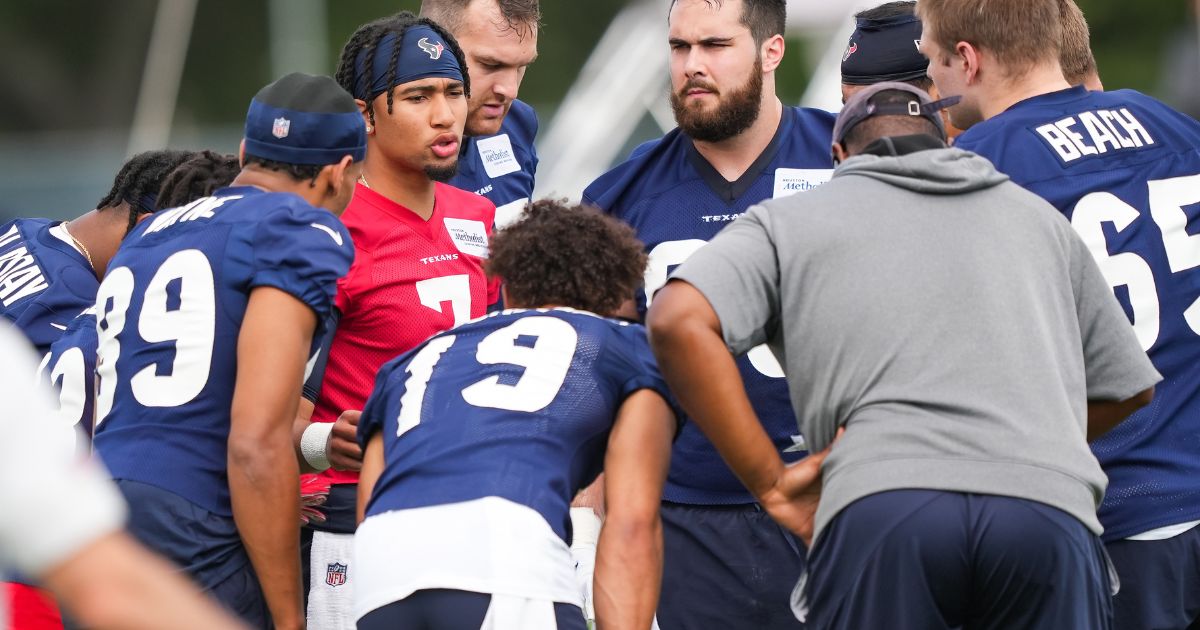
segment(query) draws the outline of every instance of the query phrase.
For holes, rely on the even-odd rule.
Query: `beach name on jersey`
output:
[[[25,246],[21,245],[6,253],[0,255],[0,300],[6,307],[23,298],[42,292],[48,287],[41,269]],[[11,229],[0,238],[0,248],[3,248],[20,238],[18,227],[14,224]]]
[[[1064,162],[1071,162],[1087,156],[1101,155],[1113,150],[1131,149],[1156,144],[1145,128],[1127,108],[1116,110],[1099,110],[1085,112],[1037,127],[1037,131]],[[1088,137],[1075,128],[1080,124]]]
[[[214,210],[226,203],[242,198],[243,194],[220,197],[208,197],[197,200],[187,205],[157,213],[155,215],[150,226],[146,230],[142,236],[163,230],[178,223],[194,221],[203,218],[212,218]]]

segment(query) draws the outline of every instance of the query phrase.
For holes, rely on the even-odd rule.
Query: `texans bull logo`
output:
[[[858,48],[857,43],[852,42],[847,48],[844,54],[842,61],[845,62],[852,55],[857,52]]]
[[[439,42],[432,43],[426,38],[421,38],[418,42],[418,46],[426,53],[430,56],[431,60],[436,60],[440,58],[445,48],[443,44]]]

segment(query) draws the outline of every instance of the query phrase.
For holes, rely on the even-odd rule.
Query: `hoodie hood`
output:
[[[837,167],[833,174],[834,178],[857,176],[869,177],[894,186],[926,194],[963,194],[995,186],[1009,180],[1008,176],[1000,173],[988,160],[968,151],[952,148],[943,148],[918,151],[899,156],[885,157],[864,154],[851,157]]]

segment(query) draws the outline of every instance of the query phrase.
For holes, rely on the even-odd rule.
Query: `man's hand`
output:
[[[357,428],[361,414],[360,410],[347,410],[342,413],[334,424],[327,447],[327,452],[332,468],[340,470],[357,471],[361,469],[363,456],[362,451],[357,441]]]
[[[774,485],[759,497],[760,503],[775,520],[801,538],[807,546],[811,547],[814,531],[815,515],[820,499],[823,480],[821,470],[821,466],[833,447],[833,442],[822,451],[786,466]],[[838,438],[845,431],[843,429],[838,432]]]

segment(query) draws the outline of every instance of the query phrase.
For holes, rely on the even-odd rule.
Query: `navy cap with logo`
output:
[[[927,119],[938,129],[940,140],[946,140],[946,132],[940,111],[957,103],[961,97],[955,96],[934,101],[926,92],[910,84],[898,82],[880,82],[872,85],[854,94],[845,105],[839,114],[833,130],[833,142],[842,143],[845,137],[853,127],[874,116],[918,116]],[[882,92],[895,91],[908,93],[911,98],[883,103],[877,103],[872,100]]]
[[[878,19],[859,18],[856,22],[856,29],[850,38],[841,66],[842,83],[849,85],[867,85],[887,81],[909,81],[926,77],[928,61],[919,49],[923,23],[914,15],[901,15]]]
[[[256,157],[286,164],[305,165],[322,165],[335,164],[348,154],[356,163],[366,157],[366,131],[362,116],[352,97],[330,77],[292,72],[260,90],[251,101],[247,115],[244,134],[245,152]]]

